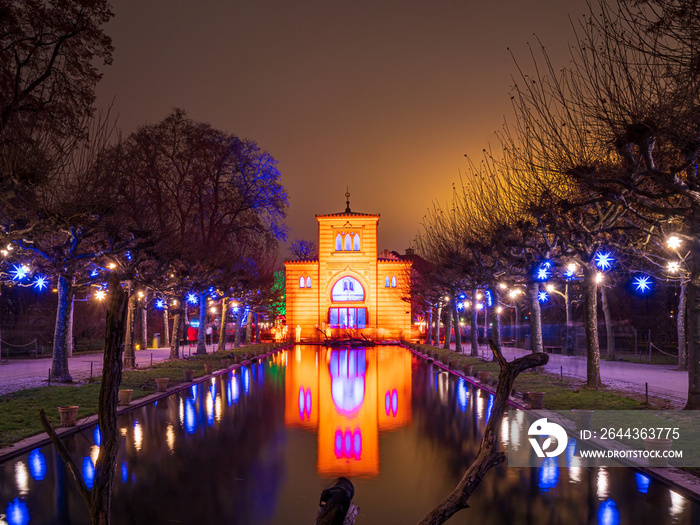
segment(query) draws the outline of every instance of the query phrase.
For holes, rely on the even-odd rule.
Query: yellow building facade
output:
[[[402,260],[388,253],[378,254],[377,243],[377,229],[380,215],[353,213],[348,206],[343,213],[316,216],[318,223],[318,259],[303,261],[285,261],[286,281],[286,316],[289,335],[308,341],[322,340],[324,335],[342,338],[363,336],[376,340],[411,338],[411,305],[407,300],[410,295],[411,262]]]

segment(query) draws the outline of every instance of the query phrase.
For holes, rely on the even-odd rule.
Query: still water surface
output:
[[[300,345],[263,361],[223,374],[120,417],[121,441],[113,498],[113,524],[312,524],[321,490],[340,474],[351,478],[356,487],[355,502],[362,508],[356,524],[413,524],[451,491],[476,454],[494,397],[395,346],[346,350]],[[456,515],[449,523],[630,525],[635,524],[700,524],[700,507],[657,482],[628,469],[558,468],[549,463],[541,468],[514,469],[503,465],[490,472],[470,500],[471,508]],[[0,466],[0,524],[89,524],[87,513],[70,476],[51,446],[46,446]],[[67,445],[90,486],[100,442],[99,428],[95,427],[67,439]],[[515,431],[502,432],[502,444],[523,439]]]

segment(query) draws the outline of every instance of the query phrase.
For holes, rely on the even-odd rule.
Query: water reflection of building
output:
[[[379,432],[394,430],[411,423],[411,358],[408,352],[393,347],[333,349],[322,347],[297,347],[287,352],[285,425],[318,431],[318,456],[317,469],[320,474],[331,476],[341,475],[373,477],[379,475]]]

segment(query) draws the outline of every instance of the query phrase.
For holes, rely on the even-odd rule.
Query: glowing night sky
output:
[[[466,164],[465,153],[477,161],[483,148],[497,144],[494,133],[511,114],[509,88],[515,67],[508,48],[524,63],[529,59],[528,43],[540,38],[557,66],[568,60],[567,41],[572,40],[569,16],[576,18],[585,11],[585,0],[273,0],[229,1],[156,0],[144,1],[114,0],[115,17],[106,28],[115,45],[114,64],[106,68],[98,90],[98,107],[106,107],[111,101],[125,135],[144,123],[159,121],[175,107],[185,108],[190,117],[254,140],[276,158],[290,197],[288,220],[291,238],[317,239],[316,214],[344,211],[346,186],[350,186],[352,211],[381,214],[379,247],[402,252],[416,235],[420,221],[434,201],[445,203]]]

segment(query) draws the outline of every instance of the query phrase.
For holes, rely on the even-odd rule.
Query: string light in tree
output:
[[[547,301],[549,298],[548,294],[544,291],[540,291],[539,293],[538,291],[538,300],[543,303]]]
[[[94,296],[97,300],[101,301],[105,299],[106,295],[106,292],[103,290],[99,290],[95,292]]]
[[[677,249],[680,247],[681,243],[681,239],[675,235],[671,235],[667,240],[667,246],[671,249]]]
[[[672,261],[668,263],[667,270],[670,273],[676,273],[680,271],[680,263],[676,261]]]
[[[595,256],[595,263],[597,267],[603,271],[605,271],[610,268],[615,260],[611,252],[598,252]]]
[[[642,294],[646,293],[651,290],[652,282],[650,275],[641,275],[633,278],[633,284],[638,292],[642,293]]]
[[[36,275],[35,277],[33,286],[39,290],[39,291],[43,291],[48,285],[48,280],[45,276],[41,275]]]
[[[549,273],[548,269],[544,267],[540,267],[537,271],[536,276],[537,279],[543,281],[548,279],[549,277]]]
[[[565,272],[565,278],[570,279],[574,278],[576,270],[576,266],[574,263],[570,263],[567,267],[566,271]]]
[[[198,299],[195,293],[189,293],[187,296],[187,302],[191,304],[196,304],[198,303]]]
[[[22,264],[23,265],[13,265],[13,269],[9,271],[12,275],[12,280],[22,281],[28,274],[30,270],[27,266]]]
[[[166,308],[165,307],[165,301],[162,299],[157,299],[155,302],[155,308],[160,309]]]

